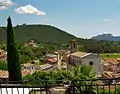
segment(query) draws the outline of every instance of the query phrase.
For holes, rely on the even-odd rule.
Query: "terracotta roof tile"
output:
[[[8,78],[8,71],[0,70],[0,78]]]
[[[57,61],[57,60],[49,58],[46,60],[53,63],[56,63]]]

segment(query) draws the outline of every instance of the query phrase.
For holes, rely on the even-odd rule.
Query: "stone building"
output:
[[[92,67],[93,72],[97,73],[98,75],[102,74],[103,70],[103,65],[101,63],[101,56],[99,54],[91,53],[81,52],[77,51],[77,42],[74,40],[72,40],[71,49],[71,53],[65,57],[69,59],[67,59],[68,65],[67,63],[68,67],[66,67],[70,70],[75,66],[83,65],[87,65]]]

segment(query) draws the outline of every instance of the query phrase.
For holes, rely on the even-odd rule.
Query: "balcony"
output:
[[[55,81],[30,81],[14,82],[0,82],[0,94],[120,94],[120,80],[119,78],[117,78],[112,79],[99,79],[83,80],[78,80],[68,81],[64,80],[64,81],[59,80]]]

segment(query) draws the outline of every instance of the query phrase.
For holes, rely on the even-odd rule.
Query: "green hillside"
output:
[[[18,43],[22,43],[27,41],[31,39],[34,39],[40,43],[49,43],[66,44],[70,44],[70,43],[72,39],[76,39],[78,43],[79,49],[81,51],[102,53],[109,53],[118,52],[116,53],[120,52],[120,42],[104,41],[99,41],[92,39],[86,39],[78,38],[64,31],[52,26],[46,25],[22,25],[14,27],[15,34],[16,40]],[[5,42],[6,38],[6,27],[1,27],[0,30],[0,42]]]
[[[61,30],[55,27],[47,25],[20,25],[22,26],[18,26],[14,27],[15,34],[16,36],[16,40],[19,42],[24,42],[28,40],[33,39],[37,40],[39,42],[45,42],[60,43],[67,43],[71,41],[72,39],[76,39],[76,37]],[[6,28],[4,27],[5,28],[0,28],[0,41],[5,41],[6,35],[5,37],[6,33]]]

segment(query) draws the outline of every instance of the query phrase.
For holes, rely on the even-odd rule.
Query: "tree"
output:
[[[7,62],[3,60],[0,60],[0,70],[8,70]]]
[[[12,26],[11,18],[9,17],[7,20],[7,59],[8,65],[9,77],[9,81],[21,81],[22,79],[21,71],[21,67],[19,61],[19,57],[15,42],[13,29]]]
[[[75,86],[77,87],[82,86],[79,88],[82,93],[83,91],[83,94],[89,94],[89,93],[94,91],[94,89],[93,89],[89,86],[91,83],[91,81],[85,81],[85,80],[92,79],[96,78],[96,74],[92,72],[92,68],[86,65],[81,65],[83,66],[78,66],[74,67],[73,74],[74,74],[74,78],[73,78],[75,81]],[[83,87],[85,86],[83,85],[89,85],[87,86]],[[77,80],[81,80],[81,81],[77,81]],[[82,81],[83,79],[84,81]],[[94,94],[93,92],[92,94]],[[85,93],[86,92],[88,93]]]
[[[73,74],[74,72],[74,79],[77,80],[87,80],[92,78],[92,79],[96,77],[96,74],[92,72],[92,68],[91,67],[86,65],[81,65],[83,66],[78,66],[74,67]]]

